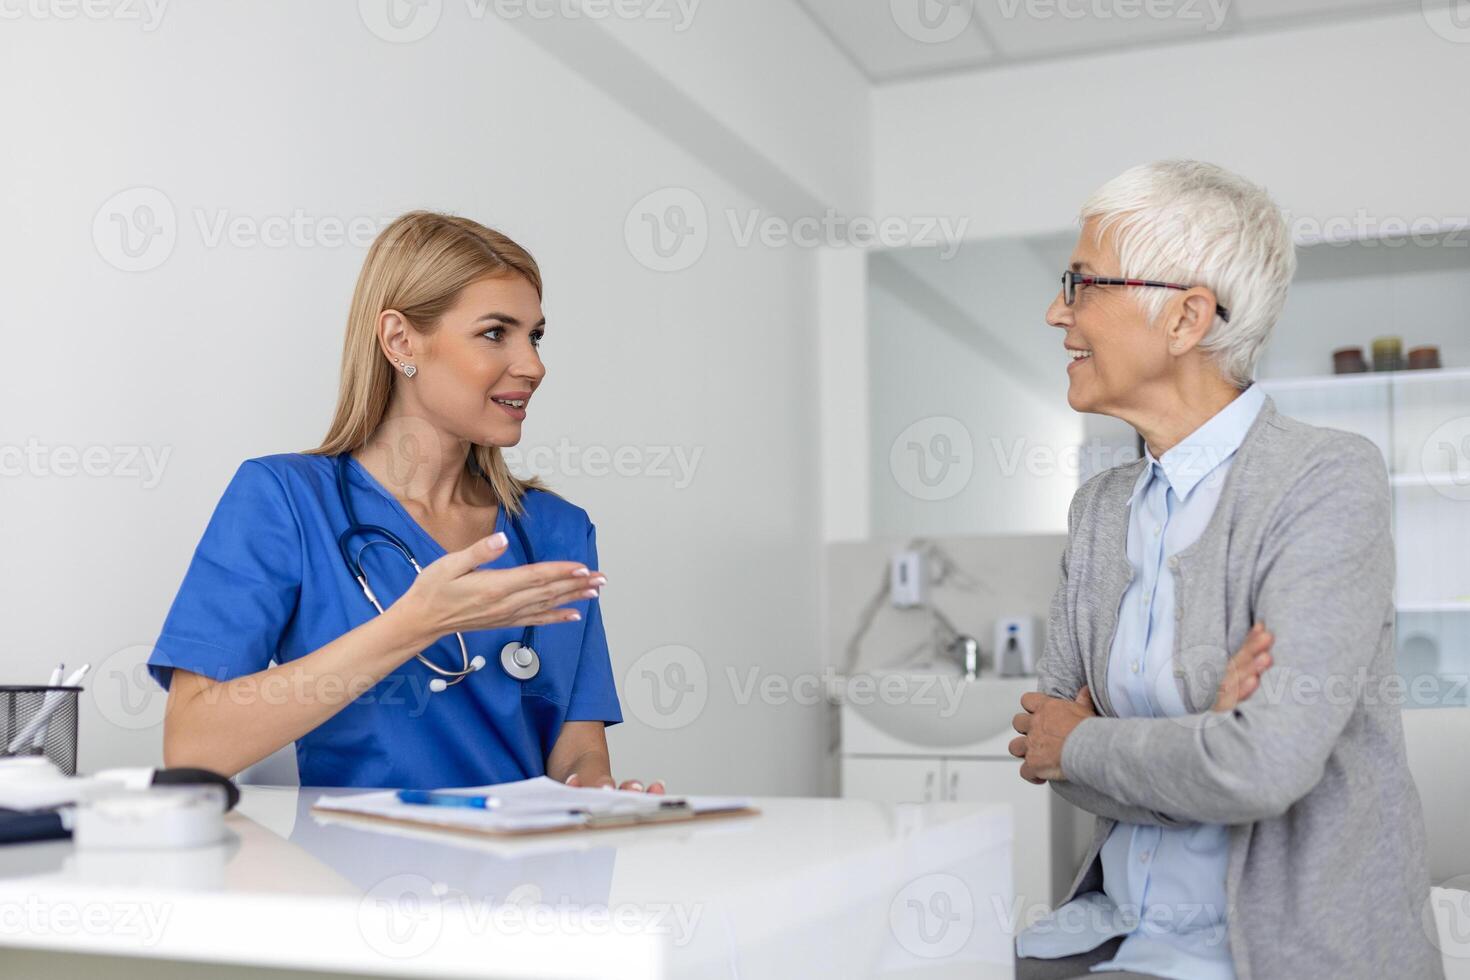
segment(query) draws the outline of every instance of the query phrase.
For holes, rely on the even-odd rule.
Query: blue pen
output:
[[[465,807],[491,809],[499,805],[499,801],[487,796],[476,796],[420,790],[397,790],[397,797],[400,802],[414,804]]]

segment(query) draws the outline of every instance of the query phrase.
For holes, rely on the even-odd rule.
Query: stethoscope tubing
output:
[[[347,526],[338,537],[338,546],[345,565],[374,609],[381,615],[385,610],[369,583],[360,561],[360,555],[372,546],[390,547],[408,561],[418,576],[423,571],[407,543],[385,527],[359,522],[350,498],[347,483],[347,453],[341,453],[334,460],[338,493],[347,519]],[[506,644],[501,652],[502,667],[511,678],[523,681],[533,678],[539,671],[539,659],[534,646],[534,626],[523,628],[521,641]],[[437,675],[430,683],[431,690],[441,691],[460,682],[486,664],[483,655],[470,656],[462,632],[454,631],[461,653],[461,669],[447,668],[430,660],[423,652],[415,653],[416,658]],[[508,512],[507,520],[521,547],[528,565],[535,562],[534,552],[519,519]],[[351,543],[354,538],[365,538],[375,534],[378,540],[366,540],[354,554]]]

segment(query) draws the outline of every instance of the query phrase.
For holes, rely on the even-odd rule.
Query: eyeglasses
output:
[[[1178,290],[1188,290],[1195,287],[1180,284],[1146,280],[1104,277],[1081,274],[1072,270],[1067,270],[1062,275],[1062,291],[1065,304],[1070,307],[1074,304],[1078,285],[1093,285],[1167,288]],[[1216,313],[1224,322],[1229,322],[1230,314],[1226,308],[1216,303]]]

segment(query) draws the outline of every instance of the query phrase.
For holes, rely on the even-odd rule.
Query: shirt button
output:
[[[1156,525],[1154,528],[1154,535],[1157,536],[1159,535],[1161,530],[1160,526]]]
[[[1139,671],[1140,667],[1139,661],[1133,660],[1130,665],[1132,672],[1136,673]]]
[[[1177,569],[1179,564],[1177,556],[1170,556],[1167,563],[1170,569]]]
[[[1140,862],[1146,864],[1150,859],[1151,855],[1150,851],[1146,850],[1140,853],[1139,858]]]

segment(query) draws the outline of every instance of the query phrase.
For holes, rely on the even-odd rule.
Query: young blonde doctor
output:
[[[315,450],[253,458],[242,463],[214,511],[156,643],[148,668],[168,693],[164,738],[167,765],[198,765],[231,775],[294,742],[302,785],[426,788],[496,783],[542,775],[586,787],[613,784],[604,727],[622,720],[600,613],[595,529],[583,510],[509,471],[500,449],[518,443],[529,404],[546,373],[538,349],[545,331],[540,271],[531,256],[513,241],[470,220],[416,211],[392,222],[369,249],[349,311],[336,416],[322,445]]]

